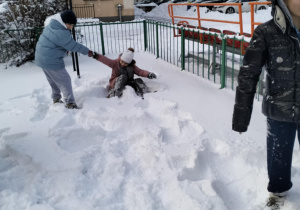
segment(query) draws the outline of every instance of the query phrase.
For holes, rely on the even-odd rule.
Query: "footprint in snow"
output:
[[[45,119],[46,116],[48,112],[50,107],[49,104],[38,104],[37,108],[36,106],[36,111],[34,115],[30,120],[33,122],[42,121],[44,119]]]
[[[35,109],[35,113],[33,117],[30,120],[33,122],[44,120],[52,104],[52,100],[50,98],[50,87],[46,87],[48,88],[44,88],[36,89],[32,92],[31,97],[36,100],[36,103],[37,105]]]
[[[4,133],[10,130],[12,128],[9,127],[4,128],[0,129],[0,138],[3,134]]]
[[[9,135],[4,135],[3,138],[5,140],[16,140],[27,136],[30,134],[27,132],[20,132],[22,133],[17,133]]]

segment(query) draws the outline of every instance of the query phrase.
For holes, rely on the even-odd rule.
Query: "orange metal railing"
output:
[[[186,3],[182,4],[170,3],[168,6],[168,11],[169,15],[172,19],[172,23],[174,24],[175,23],[174,20],[176,18],[182,19],[197,20],[199,28],[201,27],[201,21],[205,21],[218,22],[224,23],[239,24],[240,28],[240,34],[243,35],[243,29],[242,10],[241,3],[221,3],[215,4],[217,3],[198,4],[194,4]],[[238,6],[239,14],[239,21],[229,21],[214,19],[209,19],[201,18],[200,15],[200,11],[199,7],[208,6],[215,6],[218,5],[223,5],[234,6]],[[197,9],[197,17],[195,18],[191,17],[179,16],[174,16],[173,10],[173,6],[189,6],[195,6]]]
[[[191,4],[189,3],[181,4],[172,3],[168,5],[168,11],[169,15],[172,19],[172,23],[175,24],[174,18],[182,19],[197,20],[199,28],[201,27],[201,21],[205,21],[218,22],[224,23],[239,24],[240,28],[240,35],[244,35],[243,29],[242,10],[241,3],[217,3],[197,4]],[[215,6],[218,5],[238,6],[239,20],[237,21],[229,21],[213,19],[209,19],[201,18],[200,15],[200,11],[199,7],[208,6]],[[197,8],[197,17],[195,18],[191,17],[179,16],[175,16],[173,12],[173,6],[176,6],[185,6],[189,5],[194,6]],[[251,10],[251,37],[253,34],[255,25],[259,25],[262,23],[258,22],[254,22],[254,5],[269,5],[271,4],[270,0],[269,2],[253,2],[249,3]]]
[[[269,5],[272,3],[270,2],[252,2],[250,3],[249,3],[251,11],[251,38],[253,35],[254,31],[254,27],[255,25],[259,25],[263,23],[259,22],[255,22],[254,17],[254,5]]]

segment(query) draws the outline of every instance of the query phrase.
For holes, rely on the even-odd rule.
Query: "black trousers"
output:
[[[146,91],[147,93],[147,87],[141,78],[133,79],[128,79],[126,75],[120,75],[116,80],[114,87],[114,88],[109,91],[108,98],[116,96],[119,97],[121,97],[124,89],[127,85],[132,87],[135,91],[137,95],[142,97],[143,99],[143,95]]]
[[[267,160],[269,181],[268,188],[268,192],[279,193],[289,190],[292,186],[291,177],[292,158],[294,145],[297,130],[298,136],[298,141],[300,136],[299,130],[300,126],[298,123],[286,122],[278,121],[267,118],[267,126],[268,130],[267,137]]]

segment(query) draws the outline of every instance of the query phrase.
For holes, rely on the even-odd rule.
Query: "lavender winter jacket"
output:
[[[116,80],[117,78],[118,77],[126,72],[128,79],[133,79],[134,75],[135,74],[142,77],[148,77],[149,72],[141,69],[134,64],[131,64],[125,67],[121,67],[120,64],[120,54],[119,57],[117,59],[113,60],[108,58],[104,56],[99,54],[98,61],[99,61],[108,66],[112,68],[112,72],[111,76],[109,80],[110,88],[113,88]]]

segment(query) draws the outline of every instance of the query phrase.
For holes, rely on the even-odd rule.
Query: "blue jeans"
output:
[[[268,129],[267,138],[267,160],[269,181],[268,188],[268,192],[278,193],[283,192],[288,190],[292,188],[291,175],[291,170],[293,150],[296,135],[296,131],[298,131],[298,141],[300,136],[299,134],[300,128],[300,124],[290,122],[286,122],[278,121],[267,118],[267,131]]]

